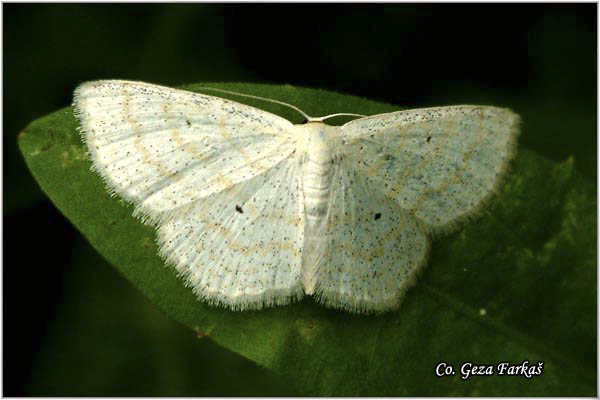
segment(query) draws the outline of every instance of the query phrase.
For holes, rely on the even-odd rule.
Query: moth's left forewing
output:
[[[288,121],[276,115],[226,99],[139,82],[119,81],[98,81],[81,84],[76,90],[74,100],[75,112],[81,124],[81,133],[91,155],[94,170],[102,176],[110,190],[136,205],[136,215],[157,226],[157,239],[160,255],[173,266],[198,297],[212,304],[225,305],[233,309],[256,309],[275,304],[285,304],[302,296],[300,277],[303,236],[304,231],[298,165],[291,156],[295,148],[294,126]]]
[[[438,232],[450,230],[461,220],[474,214],[496,189],[507,169],[508,163],[515,153],[516,139],[519,129],[519,116],[507,109],[482,106],[453,106],[402,111],[362,118],[343,125],[341,129],[348,141],[344,149],[347,157],[352,158],[358,171],[372,181],[376,187],[421,221],[424,229],[429,232]]]
[[[81,133],[90,153],[94,168],[102,177],[110,190],[136,205],[136,212],[146,218],[157,220],[179,208],[265,173],[292,153],[292,124],[279,116],[245,105],[216,97],[139,82],[119,81],[97,81],[82,84],[76,90],[74,98],[75,112],[81,124]]]

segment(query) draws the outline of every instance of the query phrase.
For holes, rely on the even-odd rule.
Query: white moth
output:
[[[94,166],[112,192],[137,206],[134,215],[156,227],[160,254],[201,300],[239,310],[286,304],[308,293],[327,306],[365,313],[394,309],[426,260],[429,246],[428,236],[452,230],[459,222],[474,214],[496,189],[516,148],[519,117],[508,109],[483,106],[458,106],[399,111],[356,119],[341,126],[330,126],[321,122],[328,117],[312,118],[298,126],[276,115],[226,99],[139,82],[119,81],[98,81],[81,84],[74,94],[75,114]]]

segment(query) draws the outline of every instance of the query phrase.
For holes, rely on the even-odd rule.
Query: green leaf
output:
[[[168,397],[179,396],[294,396],[286,382],[271,372],[238,355],[224,349],[164,315],[149,301],[127,282],[82,239],[77,238],[70,263],[65,272],[61,301],[57,306],[55,315],[44,335],[27,390],[27,395],[36,397],[95,396],[153,396]],[[107,287],[111,293],[107,297]]]
[[[561,163],[552,162],[521,147],[508,177],[479,218],[451,235],[433,241],[430,263],[397,311],[375,316],[359,316],[325,308],[307,298],[293,305],[252,312],[233,312],[200,303],[157,255],[153,229],[130,217],[134,207],[108,195],[100,178],[89,171],[90,164],[79,136],[71,107],[32,122],[20,136],[20,149],[41,188],[94,246],[113,265],[167,315],[212,338],[215,342],[287,377],[297,389],[311,395],[418,396],[496,396],[596,396],[596,196],[594,187],[576,173],[573,158]],[[201,86],[210,86],[287,101],[316,116],[339,112],[374,114],[399,109],[393,106],[346,95],[304,88],[250,84],[210,84],[186,86],[190,91]],[[534,365],[544,362],[543,373],[530,379],[520,376],[475,376],[463,381],[460,371],[462,363],[494,365],[499,362],[519,364],[526,360]],[[269,103],[230,96],[223,96],[273,112],[298,123],[304,118],[289,109]],[[435,366],[443,361],[454,366],[455,376],[435,377]],[[342,123],[343,117],[331,123]]]

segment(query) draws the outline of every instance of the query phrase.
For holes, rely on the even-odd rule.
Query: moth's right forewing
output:
[[[425,230],[429,232],[438,232],[452,229],[459,221],[476,213],[487,198],[495,191],[515,151],[520,118],[510,110],[495,107],[473,106],[453,106],[403,111],[358,119],[345,124],[341,129],[349,140],[344,150],[359,172],[371,180],[378,189],[420,220]]]

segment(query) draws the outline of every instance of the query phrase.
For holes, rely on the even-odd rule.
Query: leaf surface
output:
[[[20,147],[29,167],[44,192],[91,243],[93,247],[165,313],[192,329],[199,330],[220,344],[288,378],[294,387],[309,395],[418,396],[596,396],[596,194],[593,186],[578,175],[572,159],[557,164],[521,147],[507,179],[480,216],[451,235],[433,240],[430,262],[397,311],[379,315],[361,316],[324,308],[308,298],[292,305],[251,312],[234,312],[200,303],[157,255],[153,229],[132,218],[133,206],[108,195],[100,178],[90,171],[90,162],[76,129],[77,123],[69,107],[33,122],[19,136]],[[212,83],[185,86],[189,91],[209,86],[276,99],[294,104],[312,116],[343,112],[370,114],[395,111],[398,107],[337,93],[287,86]],[[519,366],[526,359],[531,366],[543,361],[543,374],[529,379],[523,376],[499,376],[495,365],[501,361]],[[218,94],[280,115],[298,124],[304,119],[292,110],[271,103]],[[461,366],[465,363],[494,365],[494,375],[461,379]],[[455,375],[437,378],[435,368],[441,361],[453,366]],[[337,125],[347,120],[341,117],[330,122]]]

